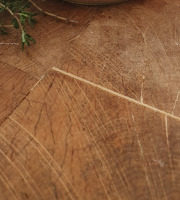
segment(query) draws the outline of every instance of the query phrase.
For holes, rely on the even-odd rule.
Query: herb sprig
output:
[[[66,18],[58,16],[58,15],[45,11],[40,7],[32,0],[0,0],[0,30],[1,34],[6,34],[8,33],[8,29],[11,28],[20,29],[21,33],[21,39],[22,49],[23,51],[25,46],[30,46],[31,44],[36,42],[34,38],[26,32],[26,28],[28,25],[32,27],[35,25],[36,21],[35,17],[40,13],[44,13],[45,14],[58,19],[65,22],[70,23],[77,23],[76,21],[70,20]],[[9,24],[3,24],[1,19],[4,17],[7,12],[11,17]],[[37,13],[31,12],[31,6],[35,7],[39,12],[39,13]],[[41,0],[44,1],[46,0]]]

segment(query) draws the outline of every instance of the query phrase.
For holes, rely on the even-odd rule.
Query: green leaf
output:
[[[27,40],[32,41],[30,42],[36,43],[36,42],[33,37],[28,34],[26,34],[26,36]]]
[[[23,11],[25,8],[29,8],[31,4],[30,4],[29,0],[28,2],[26,2],[22,9]]]
[[[22,50],[24,50],[24,46],[27,45],[25,46],[30,46],[31,45],[30,42],[35,43],[36,43],[33,37],[26,33],[25,32],[23,29],[21,37],[22,39]]]
[[[24,11],[21,13],[28,15],[30,17],[36,16],[40,14],[38,13],[33,13],[25,11]]]
[[[22,25],[25,25],[26,20],[27,16],[25,14],[21,13],[20,16],[20,20]]]
[[[12,19],[12,23],[14,27],[14,28],[18,29],[19,27],[19,25],[16,19],[14,18]]]
[[[36,24],[36,20],[32,18],[28,18],[28,23],[32,26],[34,26]]]

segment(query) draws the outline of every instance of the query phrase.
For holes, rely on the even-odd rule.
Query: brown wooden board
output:
[[[35,78],[26,73],[22,72],[22,71],[1,62],[0,63],[0,124],[6,119],[8,115],[12,113],[13,111],[17,106],[30,91],[31,89],[35,84],[35,83],[39,80]]]
[[[138,105],[130,100],[126,100],[83,82],[54,71],[51,71],[34,89],[24,100],[7,120],[3,124],[0,129],[0,151],[1,161],[0,166],[1,182],[3,190],[1,200],[7,199],[7,196],[12,199],[62,199],[85,199],[94,200],[99,199],[124,200],[135,199],[140,200],[161,199],[178,200],[180,196],[179,187],[180,181],[179,177],[180,171],[179,158],[179,136],[180,118],[175,119],[141,105]]]

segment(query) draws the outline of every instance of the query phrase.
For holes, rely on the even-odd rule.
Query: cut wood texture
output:
[[[43,9],[71,19],[79,21],[79,25],[65,24],[46,16],[38,16],[39,23],[32,32],[33,37],[37,40],[37,44],[21,52],[20,45],[2,45],[0,51],[0,192],[0,200],[180,200],[180,53],[180,0],[134,0],[118,5],[98,7],[79,6],[52,0],[45,3],[37,2]],[[2,37],[1,42],[19,42],[18,37],[14,32],[14,37]]]
[[[149,199],[180,199],[179,187],[180,183],[179,131],[180,125],[180,119],[174,119],[163,114],[149,109],[144,106],[138,105],[129,99],[128,101],[94,86],[56,71],[50,71],[47,75],[24,100],[13,113],[2,125],[0,130],[1,144],[0,154],[1,158],[0,168],[1,186],[2,187],[1,196],[1,200],[12,199],[101,199],[124,199]]]
[[[0,124],[4,121],[9,114],[13,112],[13,111],[16,107],[23,99],[29,92],[32,87],[34,86],[37,81],[37,79],[13,67],[7,65],[7,64],[0,62]]]

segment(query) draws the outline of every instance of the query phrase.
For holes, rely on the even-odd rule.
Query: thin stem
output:
[[[77,21],[66,19],[68,18],[61,17],[55,14],[50,13],[46,11],[45,11],[41,8],[35,3],[31,0],[28,0],[36,9],[45,14],[58,19],[62,21],[64,21],[70,23],[77,23],[75,24],[79,23]]]
[[[14,28],[14,26],[12,25],[0,25],[0,27],[5,28]]]

